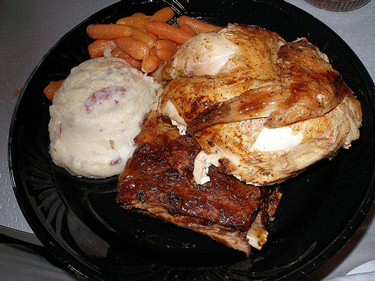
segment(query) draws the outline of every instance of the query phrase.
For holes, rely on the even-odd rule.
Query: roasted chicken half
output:
[[[163,69],[163,77],[169,80],[160,96],[158,107],[160,114],[168,116],[179,129],[182,134],[187,132],[194,137],[202,149],[195,159],[194,177],[197,183],[204,183],[210,180],[208,173],[209,167],[214,164],[220,172],[232,175],[246,183],[263,186],[278,183],[301,172],[308,166],[324,158],[332,158],[342,147],[349,148],[352,141],[359,137],[359,128],[362,122],[361,106],[349,87],[344,83],[339,73],[333,69],[326,55],[304,38],[291,42],[287,42],[277,34],[260,27],[235,24],[230,24],[218,32],[200,34],[181,47]]]

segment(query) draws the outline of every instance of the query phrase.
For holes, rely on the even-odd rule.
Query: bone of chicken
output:
[[[304,38],[291,42],[286,42],[277,34],[259,27],[230,24],[219,32],[201,34],[180,49],[164,69],[164,77],[172,80],[166,84],[160,97],[159,112],[171,118],[183,133],[186,130],[193,135],[203,150],[197,157],[195,168],[195,180],[200,183],[208,181],[207,172],[209,165],[216,165],[221,172],[233,175],[245,182],[258,185],[267,185],[280,182],[299,173],[308,166],[323,158],[332,158],[341,147],[348,148],[353,140],[358,139],[362,118],[361,106],[338,72],[331,67],[326,56]]]

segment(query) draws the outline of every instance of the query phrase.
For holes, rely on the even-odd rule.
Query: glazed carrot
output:
[[[144,16],[146,17],[138,16],[127,16],[129,17],[122,18],[117,21],[116,24],[118,24],[135,27],[138,28],[145,28],[145,25],[149,22],[151,17]]]
[[[153,34],[148,32],[144,29],[145,32],[147,32],[147,34],[153,38],[154,38],[155,42],[158,38],[157,36]]]
[[[111,52],[111,56],[114,57],[118,57],[129,56],[126,53],[116,46]]]
[[[194,36],[198,35],[197,34],[192,28],[190,25],[186,24],[182,24],[180,27],[180,29]]]
[[[149,32],[159,37],[164,39],[168,39],[179,44],[183,44],[192,38],[193,36],[188,33],[181,30],[176,26],[175,25],[171,25],[167,23],[155,21],[151,21],[147,23],[145,27],[147,32]]]
[[[136,69],[140,70],[141,68],[141,63],[143,63],[139,60],[137,60],[130,56],[126,56],[128,57],[121,57],[125,60],[126,60],[129,65]]]
[[[60,87],[64,80],[61,80],[57,81],[51,81],[44,89],[44,94],[47,98],[48,100],[52,101],[55,94]]]
[[[90,44],[89,43],[88,49],[90,57],[90,58],[94,59],[93,58],[101,57],[104,55],[104,51],[107,49],[113,50],[116,46],[114,42],[111,40],[95,40],[95,41]]]
[[[178,45],[174,42],[170,40],[166,39],[160,39],[155,42],[155,49],[169,49],[173,51],[177,51],[178,47]]]
[[[140,29],[135,27],[131,27],[132,33],[132,37],[135,39],[140,40],[144,42],[151,48],[154,46],[155,42],[156,41],[155,36]]]
[[[130,16],[139,17],[146,17],[151,18],[151,17],[146,15],[146,14],[139,12],[137,12],[135,13]]]
[[[134,68],[139,69],[140,71],[141,65],[141,61],[139,60],[137,60],[131,57],[119,48],[118,47],[114,47],[116,48],[111,52],[111,56],[114,57],[121,58],[125,60],[128,64]]]
[[[116,46],[123,50],[126,53],[132,57],[136,59],[141,60],[146,57],[149,53],[149,49],[150,49],[146,43],[142,41],[135,39],[131,37],[124,37],[122,38],[114,39]]]
[[[178,45],[174,42],[167,39],[160,39],[155,42],[155,48],[156,50],[163,49],[169,50],[170,52],[175,53],[178,49]]]
[[[150,53],[148,54],[152,55],[156,55],[156,51],[155,46],[154,47],[150,49]]]
[[[174,55],[174,52],[171,51],[167,49],[158,49],[160,50],[156,50],[156,54],[161,60],[166,61],[172,56]]]
[[[133,35],[132,34],[132,29],[128,26],[117,24],[90,24],[92,25],[88,25],[87,29],[86,29],[88,36],[94,39],[112,39],[124,37]]]
[[[205,23],[192,18],[188,16],[180,16],[178,19],[178,25],[180,26],[184,24],[186,24],[190,26],[195,32],[199,34],[200,33],[213,31],[217,31],[223,28],[221,28],[221,27]]]
[[[143,72],[148,73],[155,71],[158,68],[162,61],[157,55],[149,55],[143,59],[142,63],[141,68]]]
[[[151,18],[151,20],[163,22],[167,22],[173,18],[174,16],[174,12],[170,7],[167,7],[163,8],[154,13],[154,14]]]
[[[156,41],[155,46],[156,54],[161,60],[166,61],[173,55],[175,54],[178,49],[178,45],[175,43],[169,40],[165,39],[161,39]]]

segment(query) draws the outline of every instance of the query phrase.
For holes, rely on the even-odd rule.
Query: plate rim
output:
[[[293,278],[297,278],[302,270],[307,273],[306,277],[311,274],[334,256],[352,237],[367,215],[375,199],[375,193],[371,191],[368,187],[366,193],[368,200],[361,203],[353,214],[352,218],[359,216],[361,217],[355,221],[355,224],[352,219],[347,225],[351,227],[345,227],[335,239],[318,255],[308,263],[295,269],[293,272],[289,273],[288,277]],[[121,2],[118,2],[100,10],[79,23],[57,41],[53,46],[42,58],[32,72],[25,83],[18,98],[13,112],[9,131],[8,142],[8,161],[11,183],[21,210],[28,222],[29,222],[28,216],[35,217],[35,214],[30,215],[29,203],[26,207],[22,201],[21,189],[17,182],[15,174],[15,170],[12,159],[14,154],[12,153],[13,149],[13,136],[17,120],[17,113],[24,94],[30,82],[42,63],[61,42],[65,38],[96,15],[107,9],[111,9]],[[367,75],[367,80],[374,85],[372,79],[367,70],[352,49],[331,29],[316,18],[314,19],[324,25],[328,30],[334,34],[345,44],[347,49],[351,52],[351,56],[357,59],[360,64],[357,68],[360,68],[364,75]],[[29,224],[35,234],[38,233],[37,237],[41,240],[49,251],[51,246],[64,248],[60,245],[50,245],[51,243],[44,232],[35,227],[33,222]],[[84,272],[73,267],[71,261],[54,256],[62,263],[78,275],[84,278],[90,279]],[[289,3],[283,1],[283,3],[277,3],[280,5],[287,5],[286,7],[300,10],[300,12],[311,15],[299,8]],[[374,186],[375,178],[375,174],[373,172],[371,182]],[[332,245],[341,245],[333,251]],[[268,0],[267,3],[273,3],[276,1]],[[316,265],[311,267],[309,263],[313,263]],[[80,259],[79,263],[85,263]]]

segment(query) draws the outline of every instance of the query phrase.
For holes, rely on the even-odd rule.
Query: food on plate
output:
[[[167,116],[178,126],[181,132],[192,134],[202,149],[195,161],[195,179],[197,183],[204,183],[210,180],[208,172],[212,165],[217,167],[220,172],[232,175],[244,182],[261,186],[279,183],[301,172],[307,167],[321,159],[334,157],[341,147],[349,148],[352,141],[357,139],[362,121],[361,105],[347,85],[343,81],[339,73],[333,69],[326,55],[321,52],[304,37],[292,42],[287,42],[277,34],[261,27],[236,24],[231,24],[217,32],[202,33],[183,45],[168,62],[164,68],[163,77],[171,81],[165,85],[159,101],[159,113]]]
[[[180,27],[185,26],[185,27],[188,26],[197,34],[214,31],[218,31],[223,28],[221,27],[202,22],[191,17],[184,15],[183,15],[178,18],[178,24]]]
[[[326,55],[304,37],[290,43],[274,32],[255,25],[229,24],[224,28],[201,22],[187,16],[179,16],[176,25],[167,23],[174,15],[172,8],[165,8],[152,15],[137,13],[119,20],[114,24],[99,24],[87,26],[87,34],[95,40],[87,48],[92,59],[75,68],[67,79],[45,89],[46,96],[53,100],[50,125],[51,155],[54,162],[74,175],[101,178],[119,174],[117,201],[124,209],[138,211],[159,219],[204,234],[229,247],[250,255],[252,247],[260,250],[268,238],[267,224],[273,219],[282,195],[278,184],[300,173],[310,165],[324,158],[333,158],[341,148],[349,148],[352,141],[357,139],[362,121],[361,105],[337,71],[333,69]]]
[[[156,21],[151,21],[146,25],[145,30],[161,38],[170,40],[179,44],[183,44],[190,40],[194,36],[180,29],[178,26]]]
[[[113,39],[124,37],[128,37],[132,35],[133,31],[131,27],[119,24],[92,24],[87,27],[86,31],[88,35],[92,38],[96,39],[100,39],[104,40]]]
[[[144,28],[147,23],[151,21],[154,21],[167,22],[173,18],[174,16],[174,12],[172,8],[168,7],[165,7],[155,12],[152,16],[143,14],[144,13],[135,13],[131,16],[125,17],[120,19],[115,23],[120,24],[122,24],[131,26],[139,28]]]
[[[178,20],[178,25],[168,23],[174,16],[174,12],[170,7],[166,7],[155,12],[152,16],[141,13],[136,13],[130,16],[120,19],[114,24],[92,24],[87,27],[87,33],[91,38],[95,39],[88,47],[90,58],[105,56],[105,50],[114,57],[119,57],[124,59],[133,67],[141,70],[146,73],[151,73],[155,71],[176,52],[178,48],[199,33],[220,30],[220,27],[201,22],[188,16],[180,16]],[[160,40],[163,43],[159,44]]]
[[[160,79],[166,80],[163,90],[159,92],[157,109],[150,113],[136,139],[137,148],[119,178],[117,201],[126,209],[134,209],[146,214],[207,235],[231,248],[250,254],[252,246],[260,250],[267,239],[267,223],[272,219],[282,195],[276,184],[296,175],[320,159],[334,157],[340,148],[349,148],[352,141],[358,138],[362,119],[361,107],[352,92],[342,80],[340,74],[332,68],[326,56],[304,38],[288,43],[276,33],[257,26],[229,24],[226,28],[197,35],[179,48],[158,73]]]
[[[175,42],[168,40],[164,39],[160,39],[155,42],[155,52],[158,57],[165,61],[166,61],[177,51],[179,47]]]
[[[150,54],[150,50],[147,43],[144,42],[140,40],[135,39],[131,37],[125,37],[121,38],[118,38],[114,40],[115,45],[122,50],[132,57],[137,60],[141,60],[148,56]]]
[[[89,44],[88,49],[89,55],[91,59],[97,58],[99,57],[103,57],[106,50],[115,50],[117,47],[113,41],[114,40],[109,40],[104,39],[100,40],[96,40],[93,42]]]
[[[142,71],[146,72],[144,73],[148,73],[152,72],[158,68],[162,62],[158,55],[154,54],[150,54],[142,60],[141,67]]]
[[[48,99],[48,100],[52,101],[55,94],[60,87],[64,80],[60,80],[58,81],[50,81],[50,82],[44,89],[44,94]]]
[[[154,79],[131,67],[123,59],[108,57],[101,57],[86,61],[71,70],[70,74],[61,85],[55,94],[50,109],[51,120],[49,124],[50,142],[50,153],[54,163],[64,168],[75,176],[82,176],[96,178],[102,178],[120,174],[123,170],[126,162],[135,149],[134,138],[140,131],[140,124],[145,116],[149,111],[160,85],[154,81]]]
[[[169,7],[165,7],[155,12],[150,18],[150,19],[154,21],[167,22],[173,18],[174,16],[174,12],[172,8]]]
[[[232,248],[243,252],[248,256],[251,252],[251,246],[260,250],[267,240],[268,233],[266,228],[268,223],[273,217],[281,197],[280,188],[261,188],[245,184],[232,176],[221,173],[215,168],[209,170],[211,181],[203,185],[195,183],[193,174],[195,158],[201,150],[194,138],[188,135],[180,135],[178,129],[170,123],[169,118],[159,115],[156,111],[152,111],[143,125],[142,131],[136,138],[137,148],[119,178],[117,200],[124,209],[136,209],[150,216],[161,219],[206,235]]]

